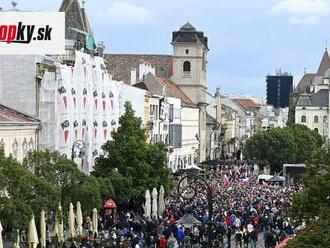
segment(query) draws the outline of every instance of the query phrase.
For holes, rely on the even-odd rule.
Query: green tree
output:
[[[277,128],[258,132],[248,139],[244,147],[243,154],[246,159],[258,160],[257,161],[262,164],[270,164],[272,172],[278,172],[281,170],[284,163],[303,163],[310,158],[313,151],[321,147],[322,143],[322,138],[318,133],[307,128],[306,126],[294,124],[284,128]]]
[[[330,247],[330,189],[330,147],[317,150],[307,164],[307,171],[304,180],[304,190],[298,193],[295,197],[289,213],[296,223],[302,223],[303,221],[307,223],[307,228],[299,233],[296,239],[289,243],[289,248],[308,247]]]
[[[141,118],[136,117],[131,105],[128,101],[125,105],[125,114],[121,116],[119,122],[120,126],[117,131],[113,133],[113,140],[107,142],[103,147],[105,155],[98,158],[95,165],[93,175],[100,178],[108,178],[112,183],[115,195],[115,199],[120,203],[127,202],[130,200],[137,201],[141,201],[146,189],[151,189],[154,187],[158,187],[162,184],[167,191],[171,185],[169,180],[170,172],[166,165],[166,152],[164,144],[147,144],[146,130],[142,128],[142,122]]]
[[[95,177],[86,175],[78,169],[76,164],[57,152],[52,152],[45,150],[47,151],[34,151],[29,153],[23,162],[23,167],[32,172],[39,178],[43,179],[52,184],[60,191],[60,200],[64,208],[68,208],[70,203],[75,203],[80,200],[82,207],[82,209],[86,211],[90,211],[94,208],[100,207],[101,203],[101,190],[99,182]]]
[[[56,187],[44,179],[38,177],[30,171],[23,168],[13,157],[5,157],[3,151],[0,150],[0,207],[0,219],[4,222],[16,228],[26,227],[31,216],[32,212],[38,213],[43,209],[55,209],[56,202],[58,202],[60,194]],[[38,215],[36,215],[37,219]]]

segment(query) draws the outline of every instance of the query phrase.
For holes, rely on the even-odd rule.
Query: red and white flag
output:
[[[225,174],[223,178],[223,186],[225,187],[229,187],[230,183],[228,176]]]

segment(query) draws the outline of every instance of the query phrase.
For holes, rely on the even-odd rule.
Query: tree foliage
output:
[[[277,172],[281,171],[283,163],[303,163],[308,159],[309,159],[313,151],[321,147],[322,143],[322,138],[318,133],[309,129],[303,125],[295,124],[285,128],[277,128],[259,132],[253,135],[245,144],[243,152],[245,159],[257,160],[259,163],[268,164],[271,166],[271,170]]]
[[[56,203],[59,200],[60,194],[58,189],[44,178],[40,178],[31,172],[23,168],[16,160],[11,157],[5,157],[4,153],[1,149],[0,152],[0,219],[4,222],[16,228],[26,227],[33,212],[39,212],[43,209],[54,209]]]
[[[59,190],[61,203],[64,208],[68,208],[70,203],[74,203],[80,201],[83,210],[90,212],[92,209],[101,205],[100,185],[95,177],[86,175],[78,169],[76,164],[57,152],[43,151],[36,151],[29,153],[22,163],[23,167],[32,172],[39,178],[44,179],[52,184]]]
[[[113,133],[113,140],[107,142],[103,147],[105,155],[98,158],[96,162],[93,174],[99,178],[108,178],[112,183],[115,195],[115,199],[120,203],[128,202],[130,200],[134,200],[139,201],[143,196],[146,189],[150,189],[163,185],[167,191],[170,186],[169,179],[170,171],[166,165],[166,153],[164,144],[147,144],[146,130],[142,128],[142,120],[135,115],[131,105],[128,101],[125,105],[125,114],[121,116],[119,121],[120,125],[117,132]]]
[[[45,210],[49,212],[57,209],[60,201],[64,209],[68,209],[71,202],[74,203],[80,201],[83,211],[91,212],[93,208],[97,208],[101,206],[101,185],[95,177],[86,175],[77,168],[76,164],[65,157],[56,152],[42,151],[36,151],[30,152],[21,164],[11,157],[5,157],[3,151],[0,151],[0,220],[5,223],[15,228],[19,228],[26,227],[33,212],[38,222],[40,210]]]
[[[317,150],[307,164],[307,172],[304,181],[304,190],[296,195],[291,206],[290,213],[293,219],[298,223],[307,222],[307,228],[300,233],[295,240],[289,243],[289,248],[308,247],[330,247],[330,167],[330,147]]]

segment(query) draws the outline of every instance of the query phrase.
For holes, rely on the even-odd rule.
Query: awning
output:
[[[117,207],[115,202],[111,199],[108,200],[104,203],[103,208],[110,209],[116,209]]]

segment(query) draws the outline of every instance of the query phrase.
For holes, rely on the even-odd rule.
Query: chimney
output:
[[[130,84],[132,87],[135,83],[136,84],[137,75],[136,74],[136,69],[132,69],[131,72],[131,80]]]

